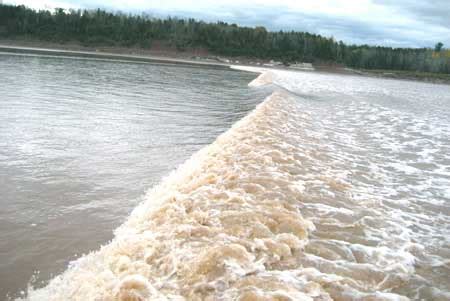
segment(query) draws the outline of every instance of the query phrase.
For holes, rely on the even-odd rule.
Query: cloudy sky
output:
[[[450,49],[450,0],[244,0],[195,0],[191,1],[169,0],[4,0],[3,3],[16,4],[22,4],[38,9],[44,8],[51,9],[56,7],[69,8],[95,8],[100,7],[108,10],[138,13],[144,12],[158,16],[169,16],[192,17],[208,21],[215,21],[219,20],[249,26],[262,25],[271,30],[293,30],[306,31],[334,37],[348,43],[386,45],[397,47],[433,47],[438,41],[442,41]]]

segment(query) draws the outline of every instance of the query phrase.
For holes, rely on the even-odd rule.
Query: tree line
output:
[[[244,27],[223,22],[209,23],[193,19],[171,18],[161,19],[148,16],[108,12],[103,10],[69,10],[57,9],[52,12],[45,10],[38,11],[22,6],[0,5],[0,38],[30,38],[61,43],[74,41],[86,46],[117,46],[150,48],[155,41],[161,42],[170,47],[176,47],[180,52],[189,48],[204,48],[217,55],[235,57],[240,56],[252,58],[279,60],[286,63],[299,61],[316,63],[339,64],[361,69],[382,69],[444,73],[450,74],[450,57],[443,55],[437,56],[435,51],[444,51],[440,42],[436,45],[436,49],[426,48],[397,48],[362,45],[348,45],[332,38],[306,32],[288,31],[269,31],[262,27]]]

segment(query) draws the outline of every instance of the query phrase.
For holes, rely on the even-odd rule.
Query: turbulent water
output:
[[[250,113],[209,145],[203,148],[147,193],[144,200],[115,232],[115,239],[98,250],[73,262],[69,268],[43,288],[29,291],[28,300],[409,300],[450,300],[450,115],[450,86],[309,72],[295,72],[238,67],[245,70],[263,73],[249,84],[253,89],[270,88],[273,92]]]
[[[254,74],[223,69],[200,68],[71,58],[34,56],[0,55],[0,300],[4,300],[7,293],[14,298],[20,290],[25,290],[32,275],[37,274],[32,286],[40,287],[47,280],[64,271],[69,261],[98,248],[113,237],[113,230],[119,226],[141,200],[146,191],[195,152],[214,141],[216,137],[249,112],[268,93],[247,88],[248,82],[255,78]]]

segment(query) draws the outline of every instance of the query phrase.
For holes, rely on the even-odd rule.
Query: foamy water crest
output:
[[[449,125],[445,117],[434,110],[402,109],[406,104],[385,99],[415,98],[408,89],[402,94],[391,85],[407,86],[416,84],[394,81],[238,67],[245,70],[263,73],[249,86],[274,85],[275,92],[213,143],[197,153],[151,191],[123,225],[116,230],[114,241],[72,263],[66,272],[52,280],[45,288],[29,291],[28,300],[409,300],[448,300],[450,267],[449,214],[450,160]],[[420,89],[438,89],[437,101],[450,90],[446,86],[424,85]]]

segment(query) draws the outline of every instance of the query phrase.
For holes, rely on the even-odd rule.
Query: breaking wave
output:
[[[144,202],[137,207],[126,222],[115,231],[115,238],[100,249],[73,262],[68,269],[42,289],[29,290],[27,299],[32,300],[395,300],[424,299],[445,300],[449,298],[448,281],[450,256],[440,249],[433,253],[423,241],[428,237],[433,239],[441,235],[441,243],[449,243],[444,230],[450,225],[448,215],[442,214],[437,218],[444,227],[443,232],[436,235],[428,213],[416,209],[420,204],[411,197],[415,192],[406,191],[407,184],[403,183],[403,197],[396,195],[398,191],[396,175],[417,171],[403,169],[409,166],[393,159],[380,164],[377,152],[369,155],[374,140],[390,138],[371,131],[374,138],[365,144],[359,138],[358,128],[365,127],[361,103],[354,105],[355,98],[334,107],[332,118],[324,119],[324,112],[329,114],[330,104],[308,102],[317,92],[327,96],[332,85],[335,95],[341,96],[343,87],[329,82],[326,87],[310,84],[318,75],[238,67],[244,70],[262,73],[249,86],[276,85],[274,93],[210,145],[198,152],[147,194]],[[392,129],[396,112],[362,102],[377,119],[370,124],[380,126],[387,120],[380,132]],[[431,205],[434,194],[427,199]]]

